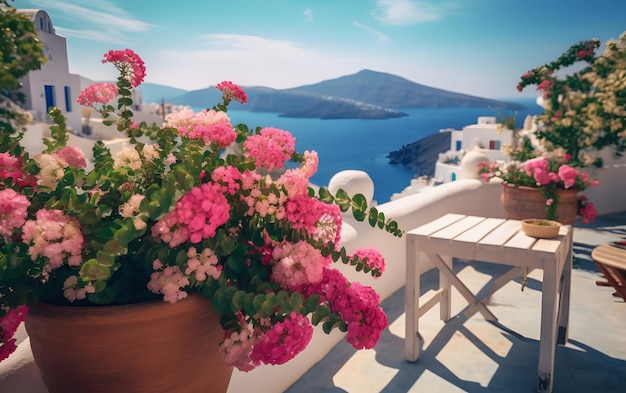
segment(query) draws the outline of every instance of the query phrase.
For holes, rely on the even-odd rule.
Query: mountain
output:
[[[407,108],[433,108],[456,107],[496,107],[504,109],[524,109],[520,104],[477,97],[425,86],[395,75],[373,71],[366,69],[352,75],[344,76],[334,79],[286,90],[331,96],[337,96],[350,99],[358,100],[385,107],[398,109]]]
[[[305,92],[280,90],[263,87],[243,87],[248,97],[248,103],[241,107],[237,102],[230,103],[233,109],[239,108],[255,112],[279,113],[282,117],[305,118],[334,119],[381,119],[408,116],[405,113],[380,106],[341,97],[331,97]],[[216,89],[212,87],[204,89],[191,91],[181,96],[168,100],[171,104],[186,105],[198,108],[202,108],[219,100],[221,93]]]
[[[440,132],[428,136],[410,144],[403,146],[398,150],[389,153],[387,157],[390,164],[401,165],[411,169],[415,171],[415,176],[423,176],[421,175],[433,176],[436,164],[439,154],[450,150],[451,132]]]
[[[242,108],[250,111],[277,113],[284,117],[335,119],[382,119],[408,116],[400,110],[407,108],[446,108],[456,107],[477,108],[524,109],[523,105],[461,94],[421,85],[395,75],[367,70],[363,70],[358,73],[299,87],[287,89],[275,89],[264,87],[244,87],[249,99],[248,103]],[[211,105],[219,100],[220,92],[213,87],[195,90],[168,99],[169,103],[201,108]],[[232,103],[233,107],[237,109],[238,103]]]
[[[150,83],[143,83],[139,88],[142,92],[142,99],[144,103],[161,103],[162,99],[169,103],[170,98],[178,97],[188,92],[186,90],[172,87],[158,84]]]

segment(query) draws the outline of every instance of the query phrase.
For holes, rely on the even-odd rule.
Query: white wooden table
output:
[[[537,392],[552,392],[556,344],[566,344],[567,336],[572,260],[572,230],[571,226],[562,226],[558,237],[551,239],[538,239],[527,236],[522,232],[520,221],[453,214],[447,214],[431,222],[407,232],[405,301],[406,325],[405,358],[409,361],[417,361],[421,344],[418,329],[419,318],[436,304],[440,303],[440,318],[447,322],[451,317],[451,284],[455,287],[470,304],[465,313],[468,317],[478,310],[487,320],[494,321],[498,320],[486,306],[486,299],[512,279],[519,277],[526,271],[538,268],[543,270],[540,341],[537,386]],[[482,299],[477,299],[452,270],[452,261],[454,257],[462,259],[480,261],[512,266],[510,270],[495,280],[489,294]],[[420,253],[426,254],[440,271],[439,288],[434,295],[420,304]]]

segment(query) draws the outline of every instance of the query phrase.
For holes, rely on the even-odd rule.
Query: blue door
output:
[[[53,85],[45,85],[45,92],[46,106],[46,110],[49,110],[49,108],[55,106],[55,90]]]

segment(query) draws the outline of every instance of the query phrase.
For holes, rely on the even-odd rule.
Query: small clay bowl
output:
[[[543,219],[523,219],[521,223],[522,229],[525,234],[532,237],[539,238],[553,238],[558,236],[559,231],[561,223],[555,221]]]

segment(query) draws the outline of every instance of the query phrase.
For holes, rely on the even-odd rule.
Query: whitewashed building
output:
[[[485,159],[491,161],[507,159],[501,149],[505,145],[510,145],[512,141],[513,131],[502,127],[497,122],[496,117],[492,116],[482,116],[477,118],[477,123],[464,126],[462,130],[447,129],[440,132],[451,132],[450,150],[446,152],[441,153],[436,164],[434,178],[444,182],[454,181],[463,178],[462,168],[459,164],[467,152],[479,152]]]
[[[49,122],[48,108],[54,106],[59,107],[67,118],[67,126],[76,131],[81,131],[81,106],[75,101],[81,89],[80,76],[69,72],[66,38],[56,35],[52,21],[46,11],[34,9],[19,9],[18,11],[30,17],[34,24],[39,38],[44,46],[44,53],[48,60],[46,64],[43,64],[40,70],[32,71],[20,80],[23,86],[22,91],[25,96],[24,108],[32,113],[36,121]]]

